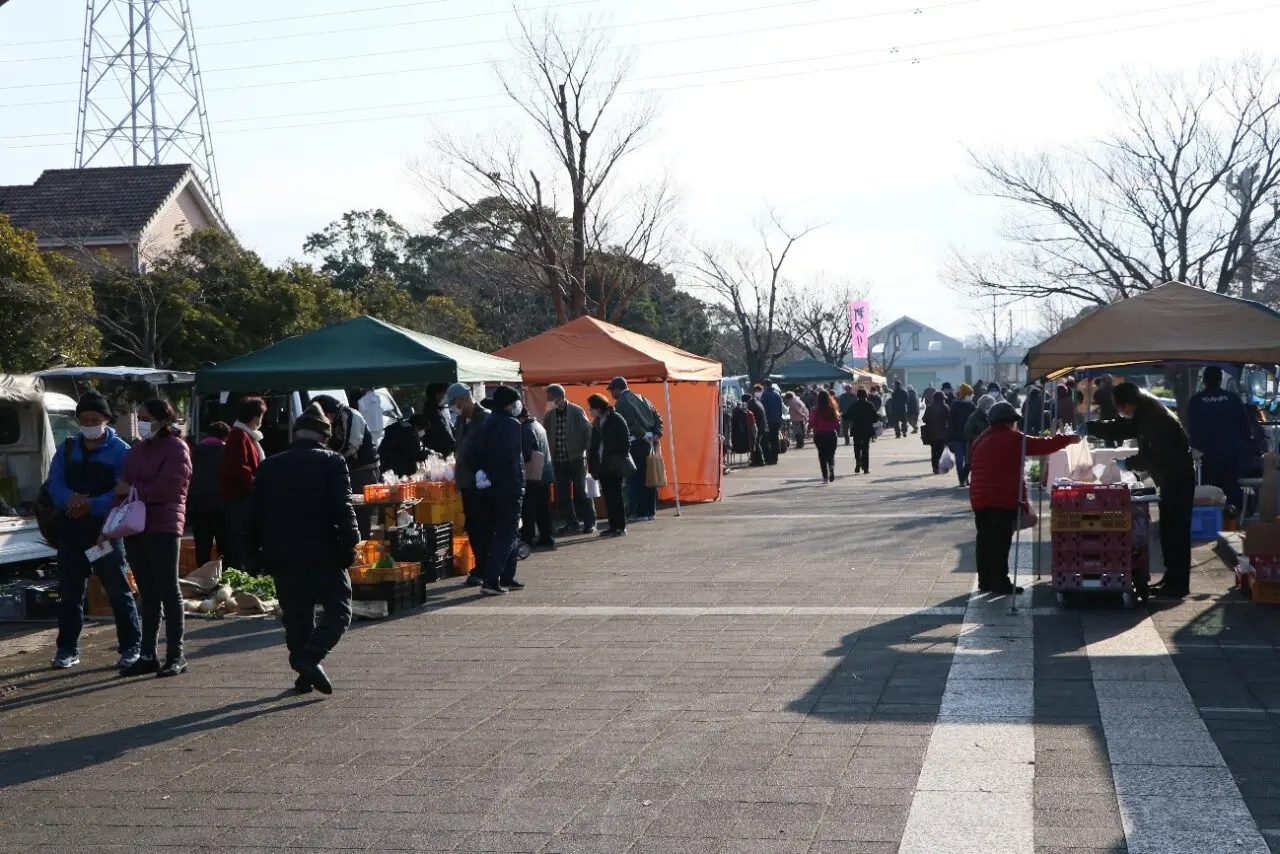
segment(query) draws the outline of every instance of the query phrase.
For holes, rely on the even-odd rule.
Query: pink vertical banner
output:
[[[869,303],[865,301],[851,302],[851,354],[853,359],[865,360],[868,356],[868,342],[870,319]]]

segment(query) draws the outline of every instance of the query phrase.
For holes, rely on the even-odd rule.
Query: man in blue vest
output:
[[[1241,468],[1247,455],[1250,444],[1250,428],[1243,402],[1239,395],[1222,390],[1222,368],[1211,366],[1203,370],[1203,389],[1191,398],[1188,407],[1188,430],[1191,446],[1201,453],[1202,481],[1222,489],[1228,502],[1237,508],[1241,508],[1243,497],[1239,481]]]

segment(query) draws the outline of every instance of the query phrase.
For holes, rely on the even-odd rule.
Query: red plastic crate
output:
[[[1124,532],[1131,531],[1133,521],[1128,511],[1120,510],[1112,511],[1089,512],[1066,510],[1054,510],[1051,517],[1051,531],[1055,533],[1070,531],[1113,531]]]
[[[1060,591],[1072,591],[1076,590],[1089,591],[1124,592],[1132,586],[1132,575],[1128,572],[1090,572],[1062,571],[1054,570],[1051,575],[1053,589]]]
[[[1132,552],[1128,549],[1121,551],[1091,552],[1065,552],[1053,551],[1052,570],[1055,574],[1060,571],[1092,574],[1105,573],[1128,573],[1131,567]]]
[[[1131,495],[1127,486],[1113,484],[1092,484],[1053,488],[1051,494],[1051,505],[1054,510],[1075,511],[1088,513],[1121,510],[1128,511],[1131,505]]]
[[[1255,576],[1258,581],[1271,582],[1280,582],[1280,555],[1254,555],[1249,557],[1250,564],[1254,570]]]
[[[1054,552],[1092,552],[1129,551],[1132,547],[1133,537],[1129,531],[1057,531],[1052,534],[1052,545]]]

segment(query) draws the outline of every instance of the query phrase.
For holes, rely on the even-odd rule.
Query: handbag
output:
[[[646,460],[646,487],[655,489],[667,486],[667,478],[665,470],[665,462],[661,454],[660,447],[655,445],[652,452]]]
[[[104,523],[102,530],[103,536],[109,539],[117,539],[141,533],[146,529],[146,504],[138,499],[136,488],[131,488],[125,501],[110,511]]]
[[[545,466],[546,456],[540,451],[533,451],[530,458],[525,464],[525,471],[526,479],[533,482],[541,482]]]

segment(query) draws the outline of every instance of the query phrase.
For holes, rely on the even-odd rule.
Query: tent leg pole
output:
[[[1017,509],[1015,519],[1015,535],[1013,547],[1013,585],[1015,592],[1011,594],[1011,603],[1010,614],[1018,614],[1016,589],[1018,580],[1018,576],[1022,527],[1022,500],[1025,477],[1025,467],[1027,447],[1027,436],[1024,430],[1022,437],[1022,442],[1020,452],[1020,463],[1018,471],[1017,488]]]
[[[669,380],[664,380],[664,391],[667,415],[666,433],[669,447],[676,507],[676,517],[681,516],[681,507],[679,493],[680,488],[674,440],[674,424],[672,416],[671,400],[669,388]]]

